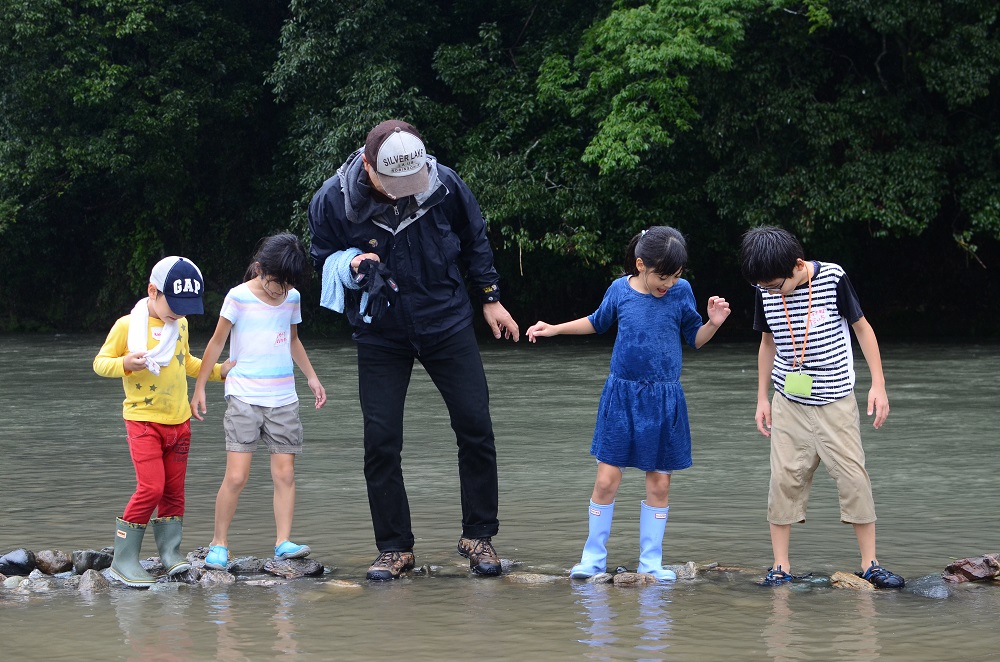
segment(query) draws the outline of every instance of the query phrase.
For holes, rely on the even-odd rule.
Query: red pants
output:
[[[190,442],[190,421],[175,425],[125,420],[131,457],[135,468],[137,487],[126,508],[122,519],[130,523],[147,524],[155,509],[160,517],[183,516],[186,471]]]

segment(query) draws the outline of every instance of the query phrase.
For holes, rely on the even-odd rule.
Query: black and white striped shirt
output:
[[[855,382],[854,359],[849,327],[863,316],[857,296],[843,268],[836,264],[813,261],[814,273],[812,279],[812,301],[803,372],[813,377],[812,395],[808,397],[784,393],[785,376],[791,370],[799,371],[798,362],[802,356],[809,306],[809,284],[801,285],[784,298],[794,335],[794,350],[781,294],[757,292],[756,298],[754,329],[766,333],[772,333],[777,351],[772,372],[772,381],[777,391],[794,401],[811,405],[821,405],[841,399],[852,392]]]

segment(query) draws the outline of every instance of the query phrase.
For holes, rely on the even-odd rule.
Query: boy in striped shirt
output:
[[[758,355],[758,400],[755,417],[758,430],[771,440],[768,516],[774,561],[761,585],[774,586],[793,581],[789,553],[791,524],[804,521],[813,474],[822,461],[837,484],[842,521],[853,525],[861,554],[861,572],[856,573],[878,588],[901,588],[905,579],[881,566],[876,558],[875,513],[870,479],[865,467],[857,403],[854,393],[855,375],[850,329],[854,330],[873,380],[867,400],[867,415],[875,415],[874,428],[879,429],[890,412],[878,344],[873,329],[865,318],[852,285],[842,267],[832,263],[806,260],[798,239],[781,228],[765,226],[749,230],[743,237],[740,254],[742,275],[757,289],[753,327],[763,334]],[[776,391],[769,399],[771,383]]]

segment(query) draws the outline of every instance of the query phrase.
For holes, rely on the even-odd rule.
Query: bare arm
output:
[[[224,317],[220,317],[215,331],[208,343],[202,357],[202,364],[196,382],[191,402],[192,415],[198,420],[204,420],[203,414],[207,412],[205,387],[226,343],[232,328],[232,323]]]
[[[870,416],[875,413],[874,428],[879,429],[887,418],[889,411],[889,407],[879,347],[875,334],[871,326],[863,316],[852,325],[852,326],[868,366],[872,381],[868,396],[867,407],[867,414]]]
[[[530,327],[526,332],[530,342],[536,342],[537,337],[547,337],[559,335],[586,335],[597,333],[587,316],[569,322],[553,325],[540,321]]]
[[[709,300],[707,309],[709,321],[698,330],[695,341],[695,347],[699,349],[713,337],[718,329],[725,321],[731,312],[729,303],[723,297],[712,296]]]
[[[757,403],[755,419],[758,430],[766,437],[770,437],[771,419],[770,393],[771,377],[776,351],[773,335],[769,333],[763,333],[758,353],[758,380]]]
[[[324,405],[327,399],[325,390],[318,378],[308,358],[306,351],[297,334],[297,324],[291,324],[291,342],[290,349],[293,360],[306,377],[309,387],[315,398],[315,408],[318,409]]]

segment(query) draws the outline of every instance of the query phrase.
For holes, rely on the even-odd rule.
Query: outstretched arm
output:
[[[879,429],[887,418],[889,411],[889,406],[879,347],[875,334],[871,326],[863,316],[852,325],[852,326],[870,371],[872,381],[868,396],[867,407],[868,417],[875,413],[874,428]]]
[[[583,317],[572,321],[555,325],[551,325],[543,321],[538,322],[527,329],[526,333],[530,342],[536,342],[537,337],[547,337],[565,334],[568,335],[585,335],[597,333],[595,328],[587,317]]]
[[[315,371],[311,365],[305,350],[297,334],[297,324],[291,324],[291,342],[290,349],[293,360],[307,378],[308,385],[315,398],[315,408],[319,410],[325,403],[327,398],[325,390],[318,378]]]

